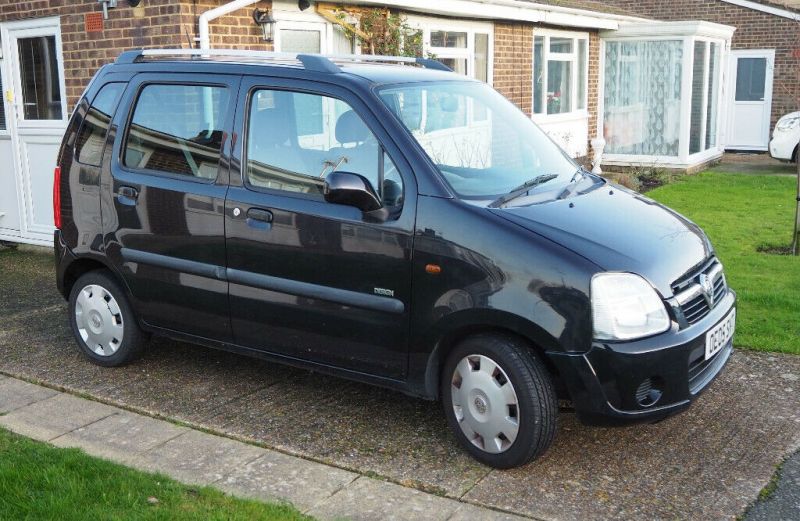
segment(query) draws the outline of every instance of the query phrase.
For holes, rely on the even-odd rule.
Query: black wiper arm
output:
[[[490,208],[497,208],[520,196],[521,195],[527,193],[535,187],[558,177],[556,174],[545,174],[536,177],[515,188],[508,193],[491,202],[488,206]]]

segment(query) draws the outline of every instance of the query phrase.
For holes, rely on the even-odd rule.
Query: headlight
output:
[[[781,131],[785,131],[793,129],[800,126],[800,115],[788,117],[781,118],[776,125],[776,130]]]
[[[601,273],[594,276],[591,283],[591,297],[593,320],[594,338],[602,340],[629,340],[657,334],[669,330],[671,322],[661,298],[647,281],[638,275],[627,273]]]

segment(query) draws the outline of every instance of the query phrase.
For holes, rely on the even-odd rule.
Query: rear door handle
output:
[[[257,208],[250,208],[247,212],[247,218],[253,220],[267,223],[271,223],[273,220],[273,214],[268,210]]]
[[[132,206],[135,205],[139,194],[137,189],[127,186],[120,186],[117,192],[118,201],[122,204],[128,205]]]
[[[273,215],[271,211],[259,208],[250,208],[247,212],[247,222],[251,227],[268,229],[273,221]]]

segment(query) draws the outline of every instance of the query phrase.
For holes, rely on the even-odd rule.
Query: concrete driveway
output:
[[[449,433],[438,404],[407,397],[401,394],[165,339],[156,339],[145,358],[125,368],[104,369],[90,364],[79,355],[68,327],[66,305],[54,289],[51,256],[37,253],[2,251],[0,259],[0,372],[89,395],[101,401],[175,420],[401,484],[538,519],[666,518],[724,519],[739,516],[756,497],[783,458],[800,447],[800,357],[737,351],[723,374],[689,411],[658,424],[610,429],[583,427],[570,412],[562,412],[557,442],[541,460],[512,471],[494,471],[465,456]]]

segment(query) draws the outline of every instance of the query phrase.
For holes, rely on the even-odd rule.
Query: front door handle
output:
[[[131,206],[135,205],[139,194],[137,189],[127,186],[120,186],[117,192],[117,198],[120,203]]]
[[[273,214],[268,210],[257,208],[250,208],[247,212],[247,219],[264,223],[272,223],[273,219]]]

